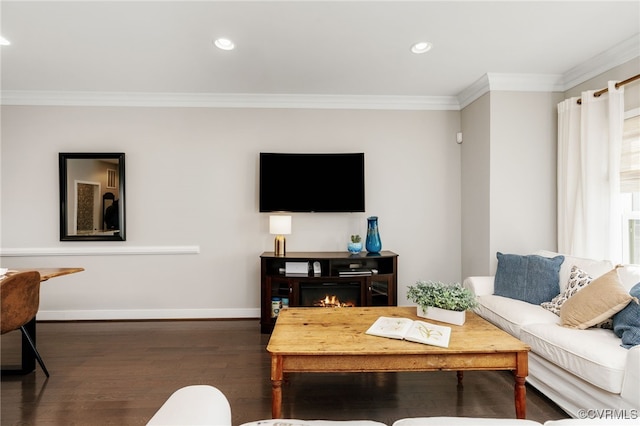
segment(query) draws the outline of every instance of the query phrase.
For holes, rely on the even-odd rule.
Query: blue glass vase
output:
[[[372,216],[368,218],[367,217],[368,223],[366,242],[366,250],[370,253],[379,253],[382,247],[378,227],[378,216]]]

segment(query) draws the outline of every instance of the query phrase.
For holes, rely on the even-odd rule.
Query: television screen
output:
[[[364,153],[299,154],[291,153],[260,153],[259,198],[259,212],[274,212],[278,211],[295,212],[365,212],[364,169]]]

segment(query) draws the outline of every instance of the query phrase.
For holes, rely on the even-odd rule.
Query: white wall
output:
[[[491,168],[490,223],[491,234],[490,247],[492,272],[497,264],[495,252],[527,254],[540,249],[555,250],[557,246],[557,191],[556,185],[557,153],[557,120],[556,105],[563,98],[559,93],[507,92],[491,92],[491,138],[490,161]]]
[[[462,145],[462,194],[463,198],[462,241],[462,276],[493,274],[497,265],[496,252],[526,254],[541,249],[555,250],[556,244],[556,148],[557,131],[555,106],[562,97],[558,94],[543,92],[513,92],[493,91],[479,98],[462,110],[461,116],[464,141]]]
[[[87,271],[43,283],[39,319],[257,317],[259,310],[259,253],[273,250],[273,238],[268,233],[268,215],[257,212],[258,152],[263,151],[316,152],[365,152],[367,212],[362,214],[293,214],[293,234],[287,237],[288,251],[345,251],[349,234],[365,232],[367,215],[379,215],[383,249],[399,253],[399,304],[406,304],[406,287],[419,279],[461,281],[461,244],[460,145],[455,144],[455,133],[461,128],[458,111],[401,111],[98,107],[31,107],[3,106],[2,110],[1,173],[1,227],[2,267],[82,266]],[[126,152],[127,242],[59,242],[58,152]],[[103,255],[74,254],[76,250],[116,250],[117,254]],[[139,251],[152,254],[129,255],[124,251]],[[157,254],[166,250],[170,253],[191,252],[195,254]]]
[[[461,172],[462,216],[461,226],[462,230],[462,276],[481,275],[488,275],[491,256],[489,251],[490,233],[490,117],[490,94],[486,93],[461,111],[461,116],[463,139],[462,146],[462,168]]]

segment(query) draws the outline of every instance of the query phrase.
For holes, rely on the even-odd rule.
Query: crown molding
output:
[[[640,33],[584,62],[562,74],[549,74],[545,75],[525,74],[487,73],[457,95],[461,110],[483,95],[491,91],[552,92],[564,92],[602,73],[614,68],[640,56]]]
[[[490,84],[488,74],[485,74],[457,95],[461,110],[479,98],[486,93],[490,92]]]
[[[601,53],[564,73],[564,92],[588,80],[640,56],[640,32],[617,45]]]
[[[380,96],[358,95],[301,95],[267,94],[161,93],[111,92],[76,92],[54,91],[24,91],[6,90],[1,92],[1,104],[16,106],[106,106],[129,107],[192,107],[215,108],[281,108],[304,109],[363,109],[386,110],[459,110],[458,99],[453,96]]]
[[[505,91],[538,92],[558,92],[564,90],[563,83],[563,75],[559,74],[516,74],[494,73],[487,73],[488,78],[491,91]]]
[[[261,108],[284,109],[356,109],[379,110],[461,110],[489,91],[542,92],[564,92],[577,85],[626,62],[640,56],[640,34],[637,34],[562,74],[512,74],[488,72],[455,96],[316,95],[310,94],[258,94],[178,93],[35,91],[9,90],[0,91],[0,104],[16,106],[105,106],[128,107],[191,107],[214,108]]]
[[[477,80],[466,89],[461,92],[457,97],[461,110],[484,94],[491,91],[537,92],[552,92],[563,91],[563,76],[559,74],[517,74],[495,73],[487,73]]]

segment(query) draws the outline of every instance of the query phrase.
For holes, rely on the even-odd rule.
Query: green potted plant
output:
[[[356,254],[361,252],[362,248],[362,240],[360,236],[361,235],[356,234],[355,235],[351,235],[350,240],[348,244],[348,251],[353,254]]]
[[[464,324],[466,318],[465,311],[477,306],[476,296],[469,290],[463,287],[458,283],[448,284],[432,281],[419,281],[413,286],[409,286],[407,296],[409,300],[417,304],[417,315],[421,317],[458,325]]]

